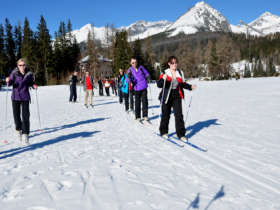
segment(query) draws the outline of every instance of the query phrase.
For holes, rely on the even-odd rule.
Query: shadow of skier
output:
[[[186,210],[188,210],[192,208],[195,209],[199,209],[200,195],[200,193],[198,193],[196,197],[190,204]]]
[[[0,160],[20,154],[24,152],[35,150],[41,148],[64,141],[67,141],[72,139],[83,138],[89,137],[95,134],[101,132],[99,131],[95,131],[93,132],[80,132],[66,135],[60,136],[54,139],[52,139],[37,143],[29,145],[30,146],[20,147],[16,148],[1,152],[0,151],[0,155],[2,154],[6,154],[6,155],[0,157]],[[7,154],[8,152],[10,154]]]
[[[218,123],[217,124],[218,119],[210,119],[212,120],[200,121],[198,122],[193,125],[186,128],[186,132],[187,131],[191,130],[190,131],[187,135],[188,140],[189,139],[193,136],[195,135],[203,129],[207,128],[213,125],[223,125]]]
[[[47,128],[41,129],[39,133],[35,133],[35,134],[29,136],[29,138],[31,138],[45,134],[53,133],[54,132],[69,128],[74,128],[72,127],[80,126],[86,124],[93,123],[101,121],[108,119],[110,118],[97,118],[95,119],[91,119],[77,122],[65,125],[49,128]],[[35,131],[31,131],[30,133],[38,132],[37,131],[36,129]]]
[[[198,122],[193,125],[186,128],[187,133],[190,129],[190,132],[186,135],[189,140],[192,136],[194,136],[195,135],[202,130],[213,125],[223,125],[218,123],[217,124],[218,119],[210,119],[212,120],[200,121]],[[176,134],[176,132],[174,132],[169,135],[172,136]]]
[[[206,210],[212,205],[212,203],[218,199],[219,199],[225,196],[224,188],[223,184],[220,189],[208,204],[205,209]]]

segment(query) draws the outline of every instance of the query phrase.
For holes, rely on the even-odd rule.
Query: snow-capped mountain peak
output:
[[[226,18],[218,11],[206,3],[202,1],[197,3],[184,14],[177,19],[168,29],[169,30],[173,30],[172,34],[169,36],[173,36],[181,32],[185,32],[183,33],[188,34],[195,33],[201,31],[223,31],[227,32],[231,31],[230,25],[229,24]]]
[[[138,39],[142,39],[155,34],[165,31],[167,27],[171,26],[171,22],[167,21],[167,20],[151,22],[150,22],[142,20],[125,27],[121,27],[120,29],[123,29],[128,31],[129,37],[131,41]]]
[[[218,31],[225,32],[242,33],[246,33],[246,26],[242,25],[230,25],[226,18],[217,10],[211,7],[210,5],[203,1],[196,3],[193,7],[189,8],[186,13],[182,15],[173,23],[166,20],[160,21],[149,21],[141,20],[127,26],[117,28],[117,30],[124,30],[128,31],[129,41],[133,41],[137,39],[142,39],[165,31],[168,32],[170,37],[175,36],[180,33],[192,34],[205,31],[214,32]],[[280,17],[271,13],[266,11],[255,20],[248,24],[252,27],[266,34],[280,32]],[[78,43],[87,41],[87,37],[89,32],[94,33],[95,38],[100,40],[105,45],[105,37],[106,31],[105,27],[95,27],[91,24],[87,24],[78,30],[72,31],[72,34],[76,36]],[[253,35],[260,35],[260,34],[250,29],[249,33]]]
[[[260,31],[265,35],[273,33],[280,32],[280,17],[269,12],[265,12],[261,15],[255,20],[248,24],[250,26]],[[235,33],[246,33],[246,28],[243,24],[242,26],[237,26],[231,25],[232,31]],[[260,34],[252,30],[249,30],[249,33],[252,35],[260,36]]]
[[[258,28],[265,28],[273,25],[278,24],[280,23],[280,17],[272,14],[270,12],[266,12],[264,13],[258,18],[249,24],[250,26]]]

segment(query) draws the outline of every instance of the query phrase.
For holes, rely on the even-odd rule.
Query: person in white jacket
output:
[[[168,62],[169,68],[164,71],[160,76],[159,80],[157,82],[157,86],[163,90],[160,93],[159,99],[161,100],[162,116],[159,129],[161,134],[164,138],[168,138],[168,129],[170,116],[171,112],[171,108],[173,108],[175,119],[176,135],[177,133],[178,138],[185,142],[187,142],[185,135],[186,131],[182,111],[182,99],[184,98],[184,94],[183,89],[194,90],[196,87],[196,85],[192,85],[185,82],[184,76],[183,72],[177,69],[178,59],[174,56],[170,56]]]

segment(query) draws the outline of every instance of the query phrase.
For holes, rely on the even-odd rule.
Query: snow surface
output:
[[[79,209],[88,210],[97,209],[104,210],[165,210],[208,209],[223,210],[227,209],[254,210],[280,209],[280,157],[279,150],[280,128],[280,115],[279,111],[280,99],[280,78],[259,78],[225,81],[204,82],[200,81],[189,81],[199,87],[193,92],[185,91],[186,97],[183,110],[185,114],[192,98],[187,123],[187,135],[193,145],[209,149],[206,153],[188,145],[182,148],[157,136],[160,109],[157,97],[160,90],[153,84],[149,89],[149,114],[153,126],[137,125],[133,116],[125,113],[123,105],[119,105],[117,96],[99,97],[95,89],[94,109],[86,109],[82,103],[68,104],[69,86],[57,86],[39,87],[38,93],[41,129],[38,122],[36,94],[32,90],[30,147],[21,147],[15,136],[11,107],[10,92],[0,91],[1,112],[0,163],[0,209],[11,210],[75,210]],[[174,119],[172,114],[170,121],[170,135],[175,136]],[[7,120],[5,120],[5,103],[8,95],[8,102]],[[83,99],[83,94],[77,97]]]

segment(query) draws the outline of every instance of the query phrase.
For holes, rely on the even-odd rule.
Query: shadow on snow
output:
[[[81,132],[70,134],[65,135],[57,137],[58,138],[48,140],[30,145],[25,147],[20,147],[12,149],[6,151],[0,152],[0,154],[5,154],[5,155],[0,157],[0,160],[20,154],[24,152],[35,150],[41,148],[64,141],[67,141],[73,139],[80,138],[84,138],[92,136],[92,135],[101,132],[99,131],[95,131],[93,132]],[[8,154],[5,153],[10,153]]]
[[[97,104],[94,104],[94,106],[106,105],[110,104],[119,103],[116,101],[112,101],[114,102],[109,102]]]
[[[188,127],[186,129],[187,133],[189,130],[190,132],[185,136],[189,139],[193,136],[195,135],[203,129],[204,129],[213,125],[223,125],[218,123],[217,124],[218,119],[209,119],[211,120],[201,121],[200,121],[196,123],[195,124]],[[176,134],[176,132],[174,132],[169,135],[172,136]]]
[[[32,138],[40,135],[52,133],[57,131],[69,128],[71,128],[82,125],[96,122],[105,120],[106,119],[110,119],[108,118],[98,118],[94,119],[86,120],[78,122],[65,125],[49,128],[47,128],[41,129],[39,133],[34,133],[36,134],[30,135],[29,139],[30,138]],[[37,132],[37,130],[33,131],[30,132],[32,133]]]
[[[224,188],[223,184],[220,189],[216,194],[209,202],[207,206],[206,206],[204,210],[208,210],[212,203],[217,200],[225,196]],[[189,205],[186,210],[195,209],[199,209],[200,195],[200,193],[198,193],[196,197]]]

